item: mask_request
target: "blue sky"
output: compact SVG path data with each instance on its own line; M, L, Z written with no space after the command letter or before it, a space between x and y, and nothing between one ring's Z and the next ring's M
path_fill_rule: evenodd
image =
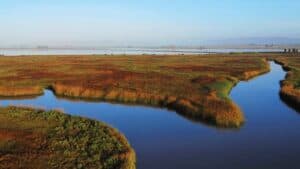
M185 43L195 45L201 41L255 37L265 37L263 38L276 37L300 38L300 0L294 0L204 0L96 0L5 0L0 0L0 18L1 22L0 31L0 45L41 44L59 44L63 45L80 44L96 45L107 44L123 45L138 44L153 45Z

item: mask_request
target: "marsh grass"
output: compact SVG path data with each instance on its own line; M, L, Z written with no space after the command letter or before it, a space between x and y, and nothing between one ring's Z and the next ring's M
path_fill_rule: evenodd
M220 55L191 56L187 55L181 56L152 56L148 55L136 56L43 56L7 57L0 57L0 72L10 72L8 73L0 73L0 86L5 86L0 92L0 96L20 96L34 93L40 94L42 88L50 88L56 95L77 98L101 100L123 103L143 104L155 106L162 106L167 107L187 116L194 117L198 117L196 119L208 120L216 125L226 127L239 127L244 121L243 115L236 105L230 101L228 95L232 87L241 80L246 80L262 73L268 71L268 65L265 59L258 54L252 55L247 55L243 54L237 55Z
M59 111L45 111L41 109L14 107L8 107L0 109L0 168L28 168L26 169L35 168L96 168L113 169L117 168L124 169L135 169L135 153L128 143L125 137L116 130L100 122L94 121L79 117L73 117L65 114Z
M299 111L300 109L300 85L299 87L300 81L300 55L295 55L297 56L284 56L273 58L278 64L282 65L283 69L288 72L285 78L286 79L281 82L281 89L280 93L281 99L287 103L289 105Z
M24 87L8 86L0 86L0 88L1 94L0 92L1 97L12 97L19 96L28 97L36 95L42 95L43 93L43 88L39 86L28 86Z

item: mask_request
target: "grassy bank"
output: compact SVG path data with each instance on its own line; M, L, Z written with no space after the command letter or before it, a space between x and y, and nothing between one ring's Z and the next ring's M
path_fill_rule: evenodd
M78 117L73 117L57 111L47 111L28 108L7 107L5 108L0 108L0 168L12 168L16 169L21 168L31 169L44 168L94 168L113 169L117 168L126 169L135 169L135 156L134 152L126 140L126 138L117 131L100 122Z
M234 85L241 80L246 80L265 72L269 71L268 65L265 59L258 54L244 54L222 55L191 56L82 56L38 56L0 57L0 87L0 96L18 96L40 94L43 88L49 88L53 90L56 95L68 97L109 101L124 103L142 104L167 107L178 112L186 117L223 127L238 127L242 125L244 121L244 117L241 111L228 97L229 92Z
M281 92L280 90L281 97L286 103L300 111L300 54L299 56L295 56L283 57L285 56L277 57L276 56L275 61L283 66L284 69L288 72L285 79L281 83Z

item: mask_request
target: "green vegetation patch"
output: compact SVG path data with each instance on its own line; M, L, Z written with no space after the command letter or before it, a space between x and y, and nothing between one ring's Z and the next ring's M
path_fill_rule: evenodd
M221 81L214 83L209 86L210 90L218 91L217 92L218 97L222 98L223 99L229 99L228 94L229 94L231 90L234 85L235 84L231 81L227 80L222 80L224 81Z
M58 111L47 111L30 108L6 107L8 108L0 108L0 168L63 168L94 168L113 169L117 168L124 169L135 169L135 154L133 150L130 146L125 137L116 130L100 122L79 117L70 116Z

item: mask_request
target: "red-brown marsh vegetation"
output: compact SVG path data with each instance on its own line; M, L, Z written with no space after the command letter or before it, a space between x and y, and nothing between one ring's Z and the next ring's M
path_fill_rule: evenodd
M18 96L40 94L42 88L49 88L53 90L56 95L62 96L109 101L167 107L176 111L179 113L191 118L200 119L218 126L227 127L239 127L244 121L244 117L241 111L228 97L231 88L240 80L246 80L270 70L266 60L258 55L231 55L182 56L32 56L0 57L0 96Z

